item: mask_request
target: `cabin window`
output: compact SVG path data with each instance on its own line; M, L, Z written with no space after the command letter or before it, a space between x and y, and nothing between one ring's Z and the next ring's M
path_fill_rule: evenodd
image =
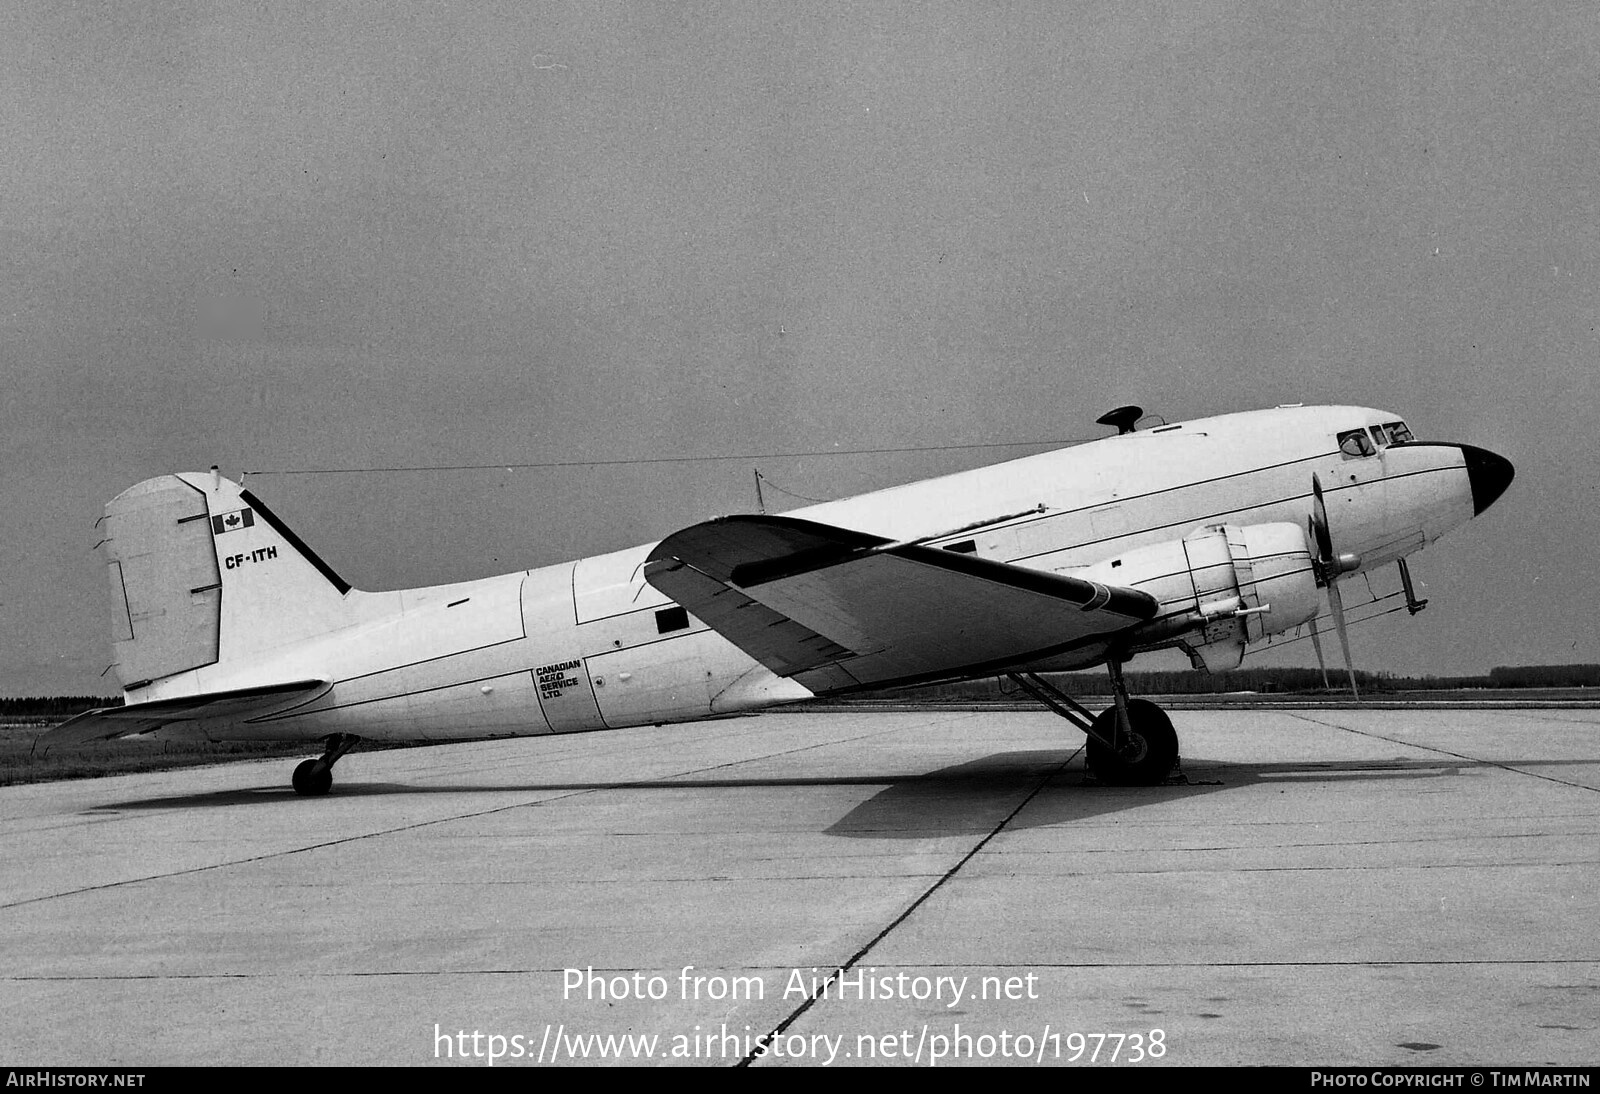
M966 540L955 543L949 544L944 547L945 550L958 553L976 553L976 545L974 540Z
M687 628L689 623L686 609L680 606L658 610L655 614L658 627L658 632L663 634Z
M1338 434L1338 442L1340 451L1346 459L1367 457L1375 454L1376 447L1372 442L1364 429L1357 429Z

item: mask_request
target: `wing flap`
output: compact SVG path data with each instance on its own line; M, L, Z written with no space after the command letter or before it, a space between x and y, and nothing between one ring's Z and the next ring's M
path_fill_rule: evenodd
M53 748L83 744L148 732L172 723L241 717L278 707L297 698L314 696L330 686L327 680L303 680L248 688L206 693L116 707L99 708L81 714L41 735L34 741L33 752L44 756Z
M762 604L734 588L686 565L667 565L648 577L652 584L681 605L695 604L694 615L750 653L779 675L793 675L851 655L850 650Z
M1156 600L1143 593L914 544L898 544L873 535L792 518L739 516L705 522L674 534L655 548L645 566L646 579L768 668L820 692L988 670L1038 659L1101 640L1153 616Z

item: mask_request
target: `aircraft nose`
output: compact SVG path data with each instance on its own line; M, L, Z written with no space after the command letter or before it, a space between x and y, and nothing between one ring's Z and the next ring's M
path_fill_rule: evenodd
M1484 449L1466 445L1460 445L1465 458L1474 504L1474 515L1480 514L1496 501L1511 483L1515 473L1513 465L1503 457Z

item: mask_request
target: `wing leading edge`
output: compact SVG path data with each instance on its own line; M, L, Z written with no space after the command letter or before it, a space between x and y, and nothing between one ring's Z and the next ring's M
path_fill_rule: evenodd
M793 678L817 694L1001 670L1100 643L1156 614L1157 601L1140 591L1054 574L795 518L743 515L715 519L681 530L660 543L646 560L645 579L776 674Z

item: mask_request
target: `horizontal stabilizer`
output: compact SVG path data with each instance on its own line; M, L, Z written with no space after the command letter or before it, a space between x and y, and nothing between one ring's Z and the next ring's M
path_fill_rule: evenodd
M34 754L45 755L53 748L75 745L149 732L169 724L221 718L238 718L260 711L272 710L298 698L310 698L330 686L326 680L304 680L292 682L186 696L116 707L99 708L77 716L37 738L33 747Z
M959 675L979 675L1091 645L1154 616L1159 605L1146 593L915 544L895 543L878 536L789 517L732 516L698 524L670 536L652 551L645 568L645 579L776 674L791 677L818 694Z

